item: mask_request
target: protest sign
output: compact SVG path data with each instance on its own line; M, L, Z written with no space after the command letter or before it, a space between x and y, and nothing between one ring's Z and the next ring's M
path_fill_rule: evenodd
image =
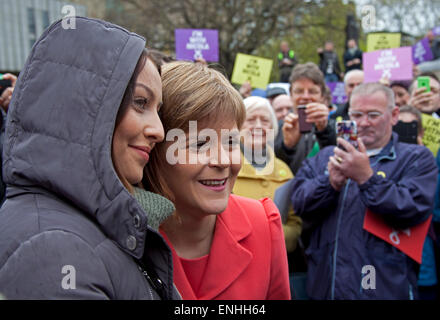
M367 209L365 215L363 229L392 245L420 264L421 265L423 248L425 240L432 217L432 215L425 221L413 227L402 230L393 228L387 224L381 216Z
M423 144L429 149L430 149L435 158L437 155L437 153L440 146L440 119L436 119L431 116L426 114L422 114L422 125L424 129Z
M231 82L233 83L240 84L240 85L247 81L251 83L252 87L255 88L266 89L267 84L268 85L273 63L273 60L245 54L238 53L235 62Z
M385 78L391 81L404 80L411 80L413 76L412 47L402 47L400 48L363 53L364 79L364 83L372 82L376 82L383 78Z
M413 57L413 61L415 64L419 64L423 62L432 60L433 58L433 54L430 47L429 42L429 38L425 37L414 45L412 48Z
M401 34L399 33L369 33L367 36L367 52L370 52L380 50L396 48L400 47L401 38Z
M202 29L175 29L175 36L176 58L179 60L194 60L201 58L210 62L219 62L218 35L218 30Z
M327 85L331 91L332 95L332 103L335 104L344 104L347 100L347 96L345 90L345 86L343 82L328 82Z

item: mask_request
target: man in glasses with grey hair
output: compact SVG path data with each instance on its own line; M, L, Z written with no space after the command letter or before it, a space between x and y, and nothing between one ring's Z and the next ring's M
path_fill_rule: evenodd
M405 230L407 237L411 236L410 231L425 224L432 212L437 179L437 168L431 152L423 146L400 143L391 127L398 121L399 109L395 106L393 90L377 83L368 83L356 87L351 96L349 116L357 125L357 148L342 138L337 138L338 147L331 146L324 148L314 157L306 160L292 181L292 199L294 210L303 220L303 225L308 237L306 254L308 258L307 293L313 299L417 299L417 264L402 247L391 245L399 242L390 234L391 240L379 238L374 228L387 228L399 236ZM367 228L365 222L375 218L373 229ZM423 244L426 234L414 240Z

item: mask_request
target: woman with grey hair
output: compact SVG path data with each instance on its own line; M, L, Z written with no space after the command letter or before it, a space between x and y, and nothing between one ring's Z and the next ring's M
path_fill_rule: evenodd
M241 136L242 166L233 189L233 193L239 195L255 199L268 198L274 199L275 190L294 177L288 165L276 157L273 150L273 137L277 135L278 126L274 112L267 99L254 96L244 99L244 104L246 108L246 118L241 129ZM295 250L301 231L301 219L295 215L293 210L290 206L284 213L279 207L281 213L287 252L289 253Z

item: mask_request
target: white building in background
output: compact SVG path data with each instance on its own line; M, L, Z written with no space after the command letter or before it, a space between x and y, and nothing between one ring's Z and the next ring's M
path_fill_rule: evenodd
M62 11L63 6L69 5L75 7L75 14L79 16L86 16L87 11L86 6L64 1L50 0L0 0L0 72L8 71L11 72L19 72L24 65L26 59L30 52L33 45L46 28L53 22L66 16L69 11Z

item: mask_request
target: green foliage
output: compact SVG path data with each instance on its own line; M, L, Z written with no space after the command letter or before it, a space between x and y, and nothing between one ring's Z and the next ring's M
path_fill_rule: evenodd
M307 13L303 15L298 23L299 27L289 31L287 35L273 39L263 46L259 47L256 51L256 54L274 60L274 67L271 76L271 82L277 82L279 78L278 62L277 57L281 41L287 41L289 44L289 48L294 50L299 63L313 62L319 64L319 56L317 53L317 49L324 46L325 41L329 40L333 42L340 61L341 70L344 70L343 63L343 55L345 50L346 40L345 32L347 15L355 12L355 7L351 4L346 4L341 0L331 0L329 1L321 1L322 5L313 8Z
M305 1L287 0L217 0L213 1L203 0L112 0L114 5L118 10L109 8L105 19L123 26L146 37L148 46L166 52L174 52L174 29L179 28L206 28L219 30L220 64L224 66L227 74L231 75L237 53L241 53L261 56L274 60L274 66L270 81L275 81L279 80L277 56L280 42L285 39L295 51L298 58L301 63L309 61L318 62L317 48L323 46L326 40L332 40L342 63L342 57L345 47L345 29L347 12L354 13L354 5L344 0L311 0Z

